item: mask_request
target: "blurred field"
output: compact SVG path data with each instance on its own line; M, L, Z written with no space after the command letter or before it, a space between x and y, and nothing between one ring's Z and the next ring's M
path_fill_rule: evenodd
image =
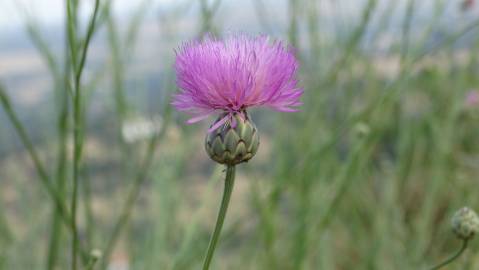
M479 211L479 89L479 29L479 1L315 0L268 0L234 1L228 0L132 1L126 9L118 2L104 0L101 4L81 83L83 103L80 125L84 141L79 173L78 230L83 251L102 250L105 260L100 260L94 269L124 270L141 269L199 269L213 228L223 188L224 168L209 160L204 150L203 142L208 123L185 125L186 115L178 113L168 104L176 88L173 68L174 51L181 43L211 32L219 36L239 32L268 34L295 47L301 63L300 84L305 90L301 112L289 114L260 110L250 112L261 133L261 146L256 158L238 167L236 185L212 269L424 269L440 261L459 248L461 244L450 231L450 217L455 210L465 205ZM68 203L73 194L73 95L65 81L68 64L64 20L45 23L44 15L35 13L35 6L5 1L0 4L15 10L23 23L18 27L0 27L0 87L3 106L0 115L0 269L70 269L72 237L69 229L62 221L29 150L36 152L49 181ZM465 255L445 269L479 269L479 242L475 238ZM84 34L94 1L80 1L78 31ZM26 138L8 111L7 98L20 125L25 126ZM63 18L64 2L51 0L54 9Z

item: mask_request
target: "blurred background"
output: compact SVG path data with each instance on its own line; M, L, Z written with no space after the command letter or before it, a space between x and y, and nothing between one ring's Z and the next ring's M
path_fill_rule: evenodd
M169 104L171 96L177 90L173 65L176 48L184 42L212 33L219 37L234 33L265 34L293 45L301 64L300 84L305 90L301 112L288 114L259 109L250 111L262 136L258 155L248 163L238 166L236 185L212 269L423 269L440 261L459 248L461 243L450 231L450 218L455 209L467 205L479 211L479 1L471 0L161 0L102 0L81 83L83 101L81 125L84 141L79 183L78 228L84 261L100 250L102 258L94 269L124 270L135 269L199 269L213 228L223 189L224 168L210 161L204 150L203 141L209 120L192 126L184 123L188 116L174 111ZM71 90L65 82L68 77L65 0L0 0L0 85L2 105L0 118L0 269L70 269L72 237L46 187L50 183L67 202L72 196L72 155L73 151ZM479 269L479 244L473 240L465 254L447 269ZM79 2L77 26L81 35L85 33L95 2L83 0Z

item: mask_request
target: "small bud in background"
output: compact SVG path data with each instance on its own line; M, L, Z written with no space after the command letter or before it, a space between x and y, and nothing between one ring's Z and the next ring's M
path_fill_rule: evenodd
M236 113L227 121L219 127L209 132L206 137L205 144L205 148L210 158L219 163L229 165L235 165L250 160L257 152L259 145L259 135L255 125L245 112L243 113ZM222 114L215 122L212 126L216 125L220 121L226 117L229 117L227 114Z
M355 133L360 137L364 137L368 135L371 131L371 128L366 123L362 122L359 122L355 124L354 129Z
M122 128L122 136L126 143L134 143L151 138L160 132L163 124L163 120L160 116L156 116L151 118L141 117L137 117L128 119L123 123Z
M468 240L472 238L479 230L479 218L477 214L471 209L466 206L455 213L452 219L452 228L457 237L464 240Z
M97 249L93 249L90 253L91 258L94 260L98 260L102 258L103 254L101 250Z

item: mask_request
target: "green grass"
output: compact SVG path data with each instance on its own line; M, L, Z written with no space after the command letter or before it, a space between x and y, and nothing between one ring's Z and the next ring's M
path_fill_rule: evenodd
M256 109L251 113L261 133L261 145L258 155L248 163L237 167L235 188L211 269L425 269L442 261L462 246L450 231L450 217L455 210L465 205L479 210L479 108L464 107L465 92L478 86L478 21L457 21L458 29L430 42L441 26L445 1L434 1L434 11L417 36L413 18L417 15L419 1L406 1L407 6L393 5L386 10L377 7L387 1L368 1L359 8L357 19L336 18L330 23L341 32L327 33L319 3L313 0L289 0L287 24L277 36L297 45L297 52L302 64L300 75L301 85L305 88L304 105L299 113L286 114ZM98 14L84 26L76 22L77 1L72 0L69 19L65 24L67 56L62 58L50 49L32 18L27 19L27 32L49 70L55 93L54 115L49 116L57 129L40 144L33 140L8 93L16 90L0 85L0 100L8 121L2 129L18 136L24 148L8 154L0 163L0 269L72 269L73 254L78 255L77 269L85 269L91 260L90 252L97 248L104 254L93 269L106 269L107 265L128 261L131 269L200 269L213 227L223 188L224 169L209 160L203 148L205 125L186 126L183 122L186 116L173 112L168 99L175 88L171 60L158 63L169 74L161 86L164 96L154 112L162 115L163 127L158 134L140 142L131 143L122 138L121 127L132 116L146 114L147 109L128 97L126 83L144 15L153 3L143 1L126 21L126 29L121 29L108 1L99 1ZM381 21L370 42L378 41L395 13L403 16L397 38L386 51L375 55L364 50L366 33L370 33L373 19ZM224 3L220 1L202 1L185 9L199 9L198 33L224 33L219 18ZM94 40L101 31L106 31L107 60L98 67L88 66L88 35ZM478 240L472 239L466 252L447 269L478 269ZM90 115L95 93L108 86L106 115ZM174 26L185 7L179 6L179 12L160 21L164 29ZM264 16L270 2L258 0L256 14ZM472 45L466 49L456 45L468 35ZM83 78L82 71L84 63L96 75ZM263 16L260 20L267 30L275 23Z

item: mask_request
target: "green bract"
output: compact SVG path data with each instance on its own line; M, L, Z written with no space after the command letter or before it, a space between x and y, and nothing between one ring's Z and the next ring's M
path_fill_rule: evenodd
M236 121L236 126L233 128L230 120L226 121L223 125L207 134L205 142L205 149L211 159L221 164L234 165L250 160L257 152L259 145L259 135L255 125L244 111L244 118L237 113L233 114L232 118ZM227 116L227 114L223 114L214 122L212 126L222 119Z

